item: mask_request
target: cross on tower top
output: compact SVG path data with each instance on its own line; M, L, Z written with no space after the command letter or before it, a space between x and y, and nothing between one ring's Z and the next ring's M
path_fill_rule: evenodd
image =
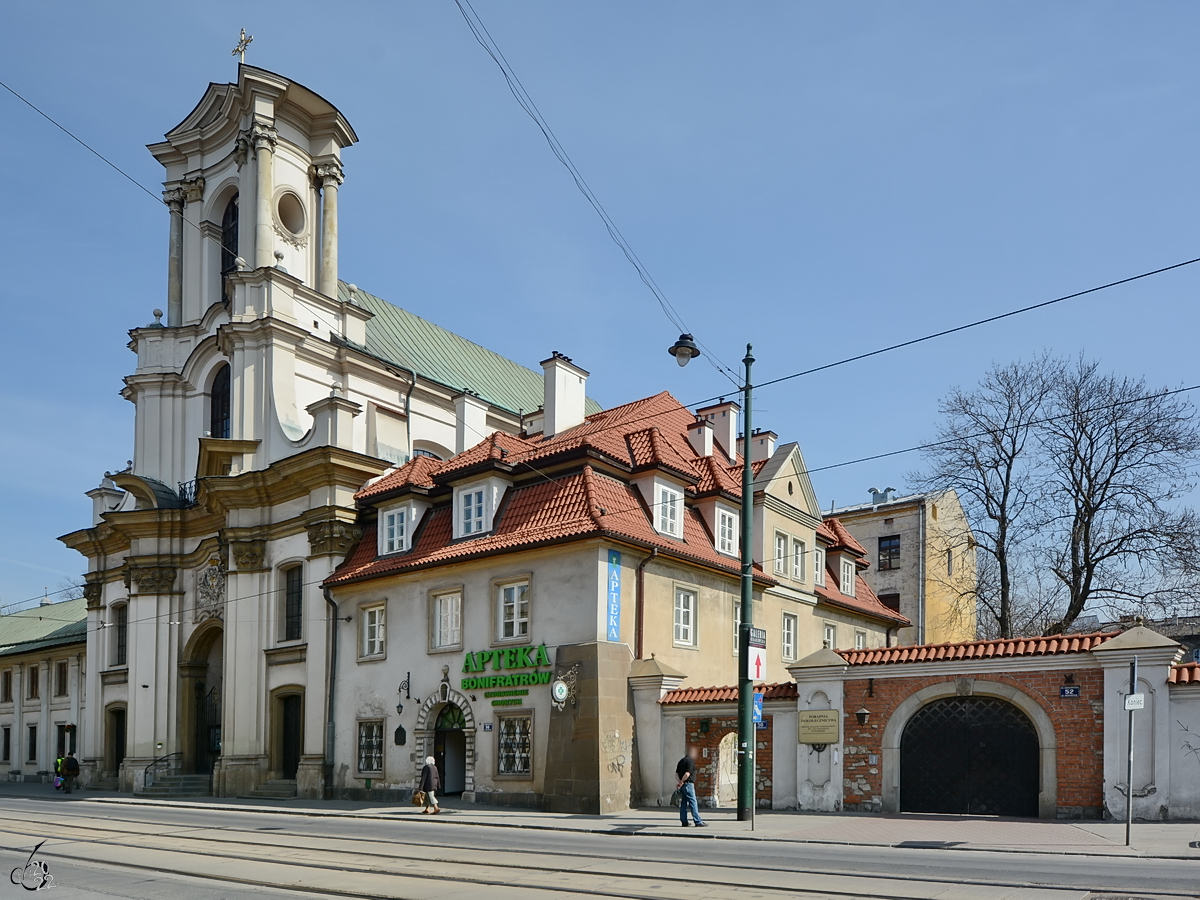
M247 36L244 28L242 28L240 34L240 39L237 45L233 50L231 55L239 56L239 62L244 63L245 52L247 47L253 40L253 36Z

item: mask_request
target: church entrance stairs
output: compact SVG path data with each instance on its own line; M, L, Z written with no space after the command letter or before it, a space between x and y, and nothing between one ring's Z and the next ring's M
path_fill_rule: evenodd
M211 776L204 774L187 774L159 775L152 785L143 789L137 796L144 797L157 797L162 798L211 796Z
M297 781L293 779L275 779L264 783L250 792L246 797L256 799L269 799L278 800L295 799L297 795Z

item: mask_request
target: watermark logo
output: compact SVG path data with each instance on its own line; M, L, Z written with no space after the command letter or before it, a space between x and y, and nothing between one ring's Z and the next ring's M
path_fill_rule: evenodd
M11 882L29 891L40 891L54 886L54 876L50 874L47 863L34 858L37 852L46 841L42 841L32 851L24 866L19 866L13 869L10 875Z

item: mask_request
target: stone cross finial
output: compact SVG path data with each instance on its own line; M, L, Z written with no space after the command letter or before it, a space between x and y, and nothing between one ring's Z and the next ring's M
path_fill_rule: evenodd
M242 28L240 34L240 39L237 45L233 50L231 55L239 56L239 62L244 64L244 58L246 49L253 39L253 36L247 36L244 28Z

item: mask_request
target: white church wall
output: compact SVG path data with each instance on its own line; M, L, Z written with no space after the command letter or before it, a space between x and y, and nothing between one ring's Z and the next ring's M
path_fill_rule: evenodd
M1200 684L1170 686L1170 818L1175 819L1200 819Z

